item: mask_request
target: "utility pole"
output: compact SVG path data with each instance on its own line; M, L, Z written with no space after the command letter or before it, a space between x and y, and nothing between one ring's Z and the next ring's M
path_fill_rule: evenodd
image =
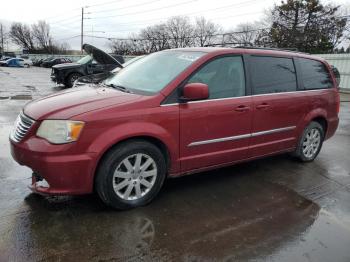
M81 20L81 54L83 54L83 50L82 45L83 47L83 42L84 26L83 22L84 20L84 7L82 7Z
M1 53L5 52L4 51L4 39L3 30L3 26L4 25L0 24L0 28L1 40Z

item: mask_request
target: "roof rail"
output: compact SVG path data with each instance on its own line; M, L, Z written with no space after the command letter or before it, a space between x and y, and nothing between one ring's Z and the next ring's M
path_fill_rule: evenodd
M236 48L253 49L269 50L276 51L282 51L296 53L305 54L309 54L309 53L298 51L298 49L296 48L279 48L263 47L247 46L236 46L238 47L233 47Z

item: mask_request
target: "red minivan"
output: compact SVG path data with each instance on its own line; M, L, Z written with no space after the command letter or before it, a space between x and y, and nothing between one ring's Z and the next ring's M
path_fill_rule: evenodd
M100 84L81 87L53 94L28 103L18 117L10 137L12 155L17 162L33 169L31 190L43 194L67 194L72 195L96 192L106 204L120 210L147 204L157 195L167 175L172 177L203 171L280 153L291 152L303 162L313 161L321 149L322 142L334 134L338 125L339 97L337 82L330 66L322 59L301 53L266 49L226 48L187 48L162 51L148 55L113 75Z

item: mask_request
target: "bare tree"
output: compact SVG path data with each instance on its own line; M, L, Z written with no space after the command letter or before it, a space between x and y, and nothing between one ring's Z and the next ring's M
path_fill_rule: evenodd
M16 22L13 22L11 26L9 34L9 36L14 43L28 50L28 51L32 51L35 50L34 38L31 31L29 26L25 24Z
M254 46L257 41L257 39L259 35L259 25L255 23L244 23L237 25L233 31L229 34L229 40L230 42L234 42L241 45Z
M181 16L175 16L170 18L169 18L166 24L167 31L169 36L169 43L171 48L179 48L192 46L194 43L194 39L193 35L195 30L194 27L191 23L189 17Z
M49 53L53 52L56 47L57 49L57 47L53 45L53 40L51 35L50 34L50 26L46 22L41 20L42 21L38 21L38 23L32 25L32 35L39 49Z
M128 55L132 54L132 47L131 40L112 40L110 47L113 53L116 53L122 55Z
M203 17L198 17L200 18L196 18L195 23L194 33L195 37L195 45L203 47L214 43L217 38L217 34L219 34L222 30L221 26L210 21Z
M144 29L140 32L140 40L144 50L146 53L159 51L162 50L170 48L170 36L169 34L167 25L163 23L152 26L150 26Z

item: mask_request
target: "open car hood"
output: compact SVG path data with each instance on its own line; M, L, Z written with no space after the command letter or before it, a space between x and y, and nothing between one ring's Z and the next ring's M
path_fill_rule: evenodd
M110 55L97 48L93 46L88 44L84 44L82 48L83 48L85 52L94 58L98 63L106 65L115 65L118 67L123 68L122 64L120 63Z

